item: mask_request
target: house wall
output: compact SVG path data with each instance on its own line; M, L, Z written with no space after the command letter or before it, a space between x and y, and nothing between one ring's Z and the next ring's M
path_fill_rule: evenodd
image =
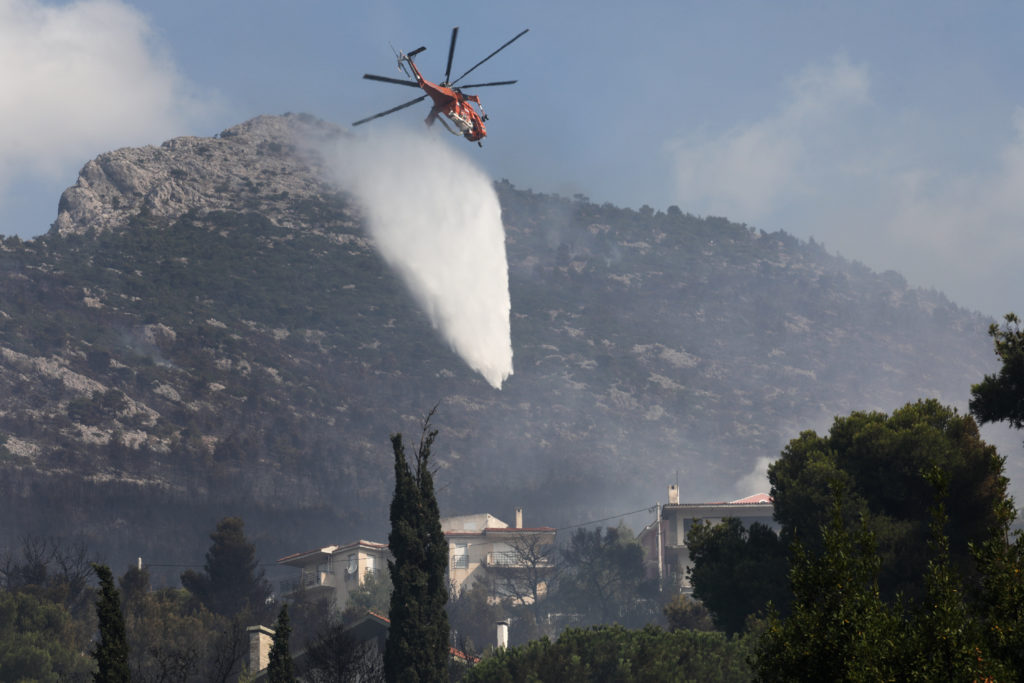
M289 564L299 567L299 578L295 588L308 591L317 591L329 596L337 611L342 611L348 603L352 592L365 582L366 578L372 573L386 568L387 554L386 548L370 547L362 542L358 544L349 544L345 546L329 546L303 564L297 564L301 560L290 560Z
M442 518L441 521L442 531L446 534L450 532L465 532L482 534L485 529L492 528L508 528L509 525L496 517L488 513L478 513L480 514L458 516Z
M555 529L529 529L520 531L487 514L489 521L498 521L499 525L482 529L479 533L455 530L459 525L446 524L446 520L442 520L442 527L448 527L446 534L449 545L449 577L454 589L460 592L468 589L482 582L490 590L495 591L496 572L505 571L505 568L496 568L488 566L497 560L495 553L511 553L515 551L514 540L521 537L542 537L553 543L555 533ZM481 523L483 519L476 519L470 523ZM484 518L484 514L472 517Z
M484 578L486 571L483 566L492 544L482 534L462 534L449 536L449 577L452 584L459 592L470 588L478 581Z
M686 577L686 571L691 565L686 539L693 524L699 520L717 524L726 518L739 518L746 528L756 521L778 530L773 518L773 506L769 501L755 503L669 504L661 506L662 570L665 587L676 585L687 592L693 588ZM655 578L658 574L658 559L657 555L658 531L656 523L644 529L640 536L640 540L646 551L645 561L648 567L648 576ZM670 489L670 501L673 496Z

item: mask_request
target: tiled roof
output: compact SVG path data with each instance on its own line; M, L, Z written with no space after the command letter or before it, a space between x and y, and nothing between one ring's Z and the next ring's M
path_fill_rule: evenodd
M666 507L679 508L686 508L710 506L750 505L757 505L772 504L773 501L769 494L763 493L758 493L747 497L731 501L702 502L698 503L672 503L666 504Z
M276 562L281 563L307 556L314 556L319 554L330 555L343 551L352 549L358 547L362 547L379 550L385 550L389 547L384 543L362 540L363 539L339 546L337 545L332 545L312 550L294 553L280 558Z
M729 504L743 505L746 504L753 504L772 503L773 501L769 494L765 493L759 493L729 502Z
M520 528L515 527L489 527L479 531L450 531L444 532L446 536L477 536L492 533L512 533L529 532L536 533L555 532L556 528L550 527Z

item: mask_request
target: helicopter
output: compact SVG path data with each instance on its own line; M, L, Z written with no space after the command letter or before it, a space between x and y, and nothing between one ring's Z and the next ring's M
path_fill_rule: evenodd
M363 79L421 88L426 94L385 111L354 122L354 127L407 108L429 97L434 101L431 110L425 121L429 127L438 119L449 132L482 146L481 140L486 136L485 122L488 118L478 96L464 93L463 89L515 84L516 80L501 81L455 86L463 78L528 32L529 28L522 31L453 81L450 78L455 48L459 27L453 27L444 80L440 83L434 83L424 78L412 58L427 49L422 46L408 53L396 53L399 70L416 80L406 80L364 73ZM478 113L473 106L473 102L481 109ZM412 74L406 68L407 64Z

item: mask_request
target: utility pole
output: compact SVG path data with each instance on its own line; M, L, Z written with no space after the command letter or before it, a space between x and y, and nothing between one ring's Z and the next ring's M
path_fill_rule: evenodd
M656 503L657 515L657 546L659 593L663 592L664 567L663 562L663 546L662 523L662 508L660 503Z

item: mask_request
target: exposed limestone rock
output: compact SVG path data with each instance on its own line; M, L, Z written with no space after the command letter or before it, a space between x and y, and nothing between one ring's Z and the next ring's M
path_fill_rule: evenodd
M293 227L289 214L290 203L302 197L334 192L326 183L321 150L343 133L340 129L306 115L290 114L278 117L262 116L226 130L214 138L182 137L172 139L157 147L125 148L103 154L85 164L75 185L64 191L52 229L61 235L109 232L153 220L169 222L191 210L201 215L211 211L248 209L261 212L278 225Z

